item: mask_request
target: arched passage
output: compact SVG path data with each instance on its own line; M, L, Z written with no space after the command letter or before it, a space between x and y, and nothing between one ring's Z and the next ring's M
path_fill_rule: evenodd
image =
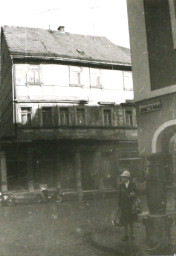
M155 132L152 139L152 154L157 153L164 153L168 158L166 156L168 168L168 173L170 173L170 178L173 182L175 180L176 174L176 121L175 119L166 122L161 125Z
M170 120L162 124L155 132L152 139L152 153L154 153L161 152L162 150L161 140L161 136L164 131L166 132L166 129L171 128L171 126L173 131L174 129L176 134L176 119L173 120Z

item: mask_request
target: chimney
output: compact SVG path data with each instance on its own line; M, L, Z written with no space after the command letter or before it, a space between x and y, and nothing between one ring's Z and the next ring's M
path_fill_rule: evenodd
M65 27L63 26L59 26L58 29L58 31L63 32L61 33L65 32Z

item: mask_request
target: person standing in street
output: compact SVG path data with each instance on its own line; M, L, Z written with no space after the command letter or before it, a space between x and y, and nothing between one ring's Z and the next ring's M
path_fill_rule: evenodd
M120 213L120 222L124 227L124 236L122 240L126 242L129 238L134 239L133 226L134 223L137 219L137 214L134 214L133 211L133 203L135 199L137 194L137 190L135 185L130 179L130 172L126 169L121 175L121 182L119 190L119 198L118 205Z

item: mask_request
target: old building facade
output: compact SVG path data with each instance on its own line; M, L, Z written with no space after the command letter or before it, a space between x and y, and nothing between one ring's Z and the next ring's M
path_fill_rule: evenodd
M9 190L34 191L38 189L41 184L46 184L50 188L54 188L59 185L65 191L76 191L80 192L94 190L117 189L119 174L124 167L128 167L135 176L140 170L140 165L137 144L136 115L133 100L133 94L130 55L129 50L115 45L105 38L70 34L65 32L61 29L57 31L17 27L10 27L4 26L1 31L2 57L2 72L0 93L1 125L1 186L3 191Z

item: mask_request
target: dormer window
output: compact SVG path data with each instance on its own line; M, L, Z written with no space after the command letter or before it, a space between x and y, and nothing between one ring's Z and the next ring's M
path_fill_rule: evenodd
M26 76L26 83L29 84L41 84L41 80L40 67L39 65L30 65L29 64L28 69Z
M84 55L84 51L81 49L76 49L78 53L81 53L79 54Z

